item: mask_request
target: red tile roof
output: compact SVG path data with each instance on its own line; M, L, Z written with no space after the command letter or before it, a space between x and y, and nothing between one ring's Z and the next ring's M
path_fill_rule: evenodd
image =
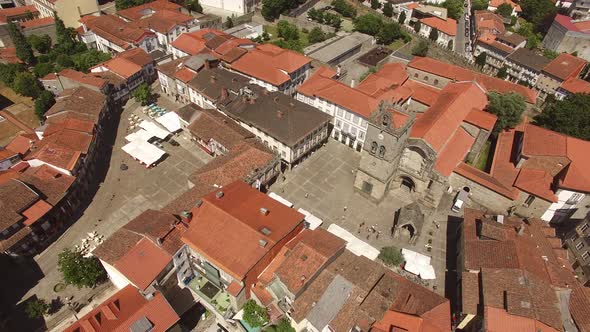
M152 15L133 22L138 26L145 29L154 30L162 34L167 34L171 32L176 27L180 25L186 26L191 24L192 20L197 20L192 16L181 13L177 11L166 10L158 11Z
M0 9L0 23L8 23L8 22L11 18L16 17L22 16L28 13L28 12L34 15L39 15L39 12L34 5L31 5L27 6L23 6L4 9Z
M22 135L18 135L13 139L6 145L6 148L10 150L18 153L22 155L25 155L29 152L34 140Z
M42 17L44 18L39 18L20 22L20 26L24 29L37 27L49 25L54 25L55 21L53 17Z
M148 36L156 36L153 32L148 31L113 15L107 15L97 16L89 15L81 18L80 20L90 31L124 49L129 49L136 45Z
M66 77L74 81L84 84L96 87L101 89L105 86L107 82L103 79L95 76L91 74L86 74L75 70L69 69L65 69L57 73L61 76ZM51 73L41 79L41 81L48 80L56 80L57 78L54 73Z
M371 331L394 332L400 332L404 331L411 332L443 332L444 329L434 324L430 321L417 316L389 310L384 314L383 318L375 322L371 327Z
M43 200L39 200L22 212L22 215L26 218L23 222L24 225L29 226L33 224L41 218L50 211L54 207L48 203Z
M183 33L175 40L171 44L171 46L189 55L194 55L198 54L207 49L205 45L206 40L202 40L194 35L193 33Z
M562 181L560 182L560 186L567 189L590 193L590 175L587 171L587 167L590 163L590 154L587 152L590 151L590 142L568 136L566 139L567 145L567 156L571 161L564 176Z
M259 45L254 49L245 54L230 65L232 69L247 75L272 84L278 86L290 80L290 74L311 62L311 59L294 51L283 49L277 46L270 44Z
M70 130L77 131L89 134L93 134L95 125L93 121L84 120L80 119L72 118L67 118L60 121L54 121L48 122L47 126L43 132L43 136L47 137L55 133L59 132L63 130Z
M19 172L21 172L20 180L30 186L37 189L45 198L46 202L54 206L58 204L66 195L76 179L75 177L64 174L47 165L43 165L36 167L29 167Z
M192 70L187 68L182 68L175 73L175 77L181 81L186 83L193 79L197 74Z
M398 63L389 63L382 66L379 71L371 74L367 77L358 85L357 89L371 96L377 96L392 88L402 85L408 79L408 75L403 65Z
M141 67L154 63L153 59L146 51L141 48L132 48L134 49L127 50L119 53L114 56L117 58L124 58L128 60Z
M528 193L544 199L551 202L556 203L557 201L557 197L553 191L552 188L553 177L545 171L543 170L525 168L521 169L515 182L514 181L514 186Z
M132 325L140 320L145 319L152 325L150 331L157 332L164 332L169 330L180 319L173 309L160 292L156 293L152 299L148 300L143 297L135 287L128 285L103 302L96 308L65 329L64 332L93 332L130 331Z
M117 15L124 17L132 21L138 20L146 16L151 15L160 11L164 10L175 11L179 11L182 7L175 3L168 0L156 0L142 5L136 6L121 10L117 11Z
M577 77L587 63L586 61L582 59L567 53L562 53L543 68L543 72L555 77L563 81L573 78Z
M304 215L287 207L260 192L241 181L236 181L215 192L205 195L202 199L202 205L191 210L192 218L189 229L182 238L190 247L239 280L243 279L248 272L280 241L303 224ZM216 196L219 191L223 193L221 199ZM268 213L264 214L260 211L267 208ZM263 234L265 228L270 232Z
M450 176L453 171L464 159L471 148L475 140L475 138L468 134L463 128L459 127L450 140L441 151L437 157L434 168L443 176Z
M579 93L590 93L590 83L587 81L577 78L570 78L566 80L566 81L562 83L560 87L565 90L572 94Z
M457 129L467 116L472 108L483 109L487 106L487 96L475 83L462 82L464 83L450 83L441 91L440 95L435 104L430 107L426 113L417 119L411 131L410 136L423 139L432 146L435 151L440 151L454 134ZM465 107L468 104L471 108Z
M581 28L579 24L573 22L571 17L565 15L559 14L558 13L555 17L554 21L555 21L568 30L571 31L581 32L588 33L585 28L587 28L583 25L582 24Z
M522 11L520 5L517 4L510 0L491 0L489 4L489 6L497 8L501 5L506 3L507 5L508 3L511 7L515 8L516 12L520 12Z
M475 108L470 111L465 119L465 122L472 124L480 128L484 129L491 132L497 120L497 116L491 113L481 110Z
M571 315L580 331L590 331L590 288L577 285L572 291L569 305Z
M1 48L0 51L0 60L4 62L12 64L23 63L23 61L18 58L16 54L16 48Z
M83 132L76 130L72 130L65 128L46 136L39 142L35 146L41 147L47 144L51 144L84 154L88 153L88 150L94 138L92 133Z
M482 35L484 33L490 33L494 32L500 34L505 32L505 27L503 23L503 18L495 13L485 10L476 10L475 13L475 25L478 35Z
M133 283L137 287L142 290L147 289L160 273L165 270L166 266L172 261L172 256L160 248L149 239L143 238L130 250L121 258L114 263L114 267Z
M116 57L100 64L95 67L103 67L112 72L126 79L141 71L142 67L123 57Z
M45 145L41 148L28 156L25 160L39 160L56 167L70 171L74 169L80 159L81 153L80 151L74 151L60 146L53 143L50 143Z
M488 92L496 92L503 93L514 92L523 96L528 103L535 104L537 95L533 90L521 85L512 83L493 77L471 71L464 68L439 61L431 58L419 57L415 57L408 63L408 67L424 71L456 81L475 81Z
M491 332L523 332L527 331L532 332L556 332L562 330L553 328L535 319L516 315L512 315L503 309L486 306L484 312L485 330Z
M455 36L457 32L457 21L451 18L444 20L438 17L432 16L433 17L428 17L420 19L421 23L429 26L436 29L441 32L447 35L451 36Z
M432 87L412 80L407 80L402 86L409 87L412 91L411 99L416 101L427 106L433 105L438 97L440 90L436 89Z

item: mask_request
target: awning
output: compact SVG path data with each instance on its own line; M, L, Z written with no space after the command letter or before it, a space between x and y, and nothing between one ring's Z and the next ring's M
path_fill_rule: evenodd
M160 139L164 139L168 137L170 133L167 131L159 127L154 123L147 120L145 120L141 122L139 126L147 131L151 135Z
M166 153L166 152L145 141L133 141L122 147L123 152L124 151L147 166L150 166L162 158Z
M402 250L402 254L405 260L404 269L409 272L416 275L425 280L436 279L436 275L433 266L429 263L431 263L431 257L427 256L411 250L403 248Z
M166 128L169 131L173 133L178 131L182 129L180 117L177 114L173 112L169 112L165 114L156 119L156 121Z
M292 208L294 204L289 201L285 199L279 195L273 192L270 192L268 196L277 201L289 207L290 208Z
M319 227L323 224L323 220L313 215L309 212L301 208L300 207L297 211L305 215L305 220L309 225L309 229L314 230Z
M339 237L347 242L346 248L356 255L359 256L364 256L374 261L379 255L379 250L378 250L367 243L359 239L349 232L339 226L335 224L331 224L328 228L329 232Z
M144 129L141 129L138 131L130 134L125 137L126 140L130 142L138 140L141 141L147 141L154 136Z

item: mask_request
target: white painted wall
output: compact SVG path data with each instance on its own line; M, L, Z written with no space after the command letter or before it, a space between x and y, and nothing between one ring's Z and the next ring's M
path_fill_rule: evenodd
M102 260L100 260L101 263L105 269L112 283L119 289L121 289L132 283L127 279L127 278L114 267L106 262Z

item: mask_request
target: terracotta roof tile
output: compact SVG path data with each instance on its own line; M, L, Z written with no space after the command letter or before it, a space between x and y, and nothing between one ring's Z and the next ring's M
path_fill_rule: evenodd
M582 59L567 53L561 53L557 57L544 67L543 72L555 77L563 81L573 78L577 77L587 63L586 61Z
M57 205L63 198L67 194L69 189L73 184L76 179L75 177L64 174L47 165L42 165L38 167L30 167L25 170L20 177L21 181L29 185L39 191L44 197L47 202L52 205Z
M137 287L142 290L146 289L166 267L172 260L172 256L160 248L150 240L143 238L121 258L114 263L114 267L127 278Z
M4 48L0 49L0 60L7 63L14 64L23 63L23 61L18 58L16 54L16 48L12 47L7 47L9 48Z
M107 15L97 16L89 15L83 17L80 21L91 31L97 35L107 40L124 49L128 49L132 48L143 40L146 36L155 36L154 32L147 31L131 22L127 22L117 16L111 15Z
M32 229L28 227L24 227L12 235L7 239L3 240L0 241L0 252L2 252L6 251L10 249L15 245L19 243L22 239L26 238L28 235L32 233Z
M572 291L569 305L570 307L570 312L578 328L582 331L590 331L590 290L588 287L576 286Z
M21 213L26 218L23 222L24 226L29 226L35 223L52 209L54 207L50 204L49 204L43 200L39 200Z
M557 201L557 197L553 191L552 188L553 177L545 171L543 170L525 168L520 170L519 174L514 184L514 186L528 193L544 199L551 202L556 203Z
M459 127L450 139L437 157L434 168L444 176L450 176L453 171L464 159L475 141L475 138L468 134L463 128Z
M16 223L24 219L21 213L30 206L40 199L38 194L33 191L32 189L22 182L16 179L12 179L0 185L0 210L3 210L0 214L0 230L4 230L10 227Z
M223 196L220 198L216 197L216 192L205 195L202 199L202 205L191 210L192 214L191 226L182 238L192 249L203 255L237 279L242 280L249 270L272 249L275 245L303 223L304 216L300 213L283 205L253 188L241 181L237 181L222 188ZM260 213L262 208L269 210L267 214ZM269 233L263 233L263 228L269 229ZM220 239L219 234L225 234Z
M421 23L427 25L436 29L445 34L451 36L455 36L457 32L457 21L451 18L444 20L438 17L433 16L431 17L427 17L420 20Z
M427 106L433 105L438 97L440 92L440 90L434 88L424 84L412 80L408 80L402 85L408 87L412 90L412 100L415 100Z
M159 332L164 332L169 330L180 319L173 309L161 293L157 292L152 299L148 300L142 296L136 288L131 285L128 285L103 302L97 307L82 317L63 331L67 332L84 331L104 332L111 331L131 331L134 323L144 319L151 325L150 331ZM95 317L102 316L99 323ZM113 316L116 318L108 318L107 316Z
M22 6L4 9L0 9L0 23L6 23L13 18L18 18L16 17L22 16L28 13L28 12L34 15L39 15L39 11L37 9L34 5L29 5L27 6Z
M6 145L6 148L10 150L18 153L22 155L26 155L30 150L33 144L34 140L22 135L18 135Z
M56 24L55 23L55 21L53 17L42 17L44 18L39 18L20 22L20 26L24 29L37 27Z
M182 68L176 72L174 76L181 81L186 83L193 79L197 74L193 71L187 68Z
M578 93L590 93L590 82L577 78L570 78L561 84L561 88L573 94Z
M144 29L154 30L162 34L167 34L171 32L174 28L180 25L187 26L185 25L190 25L192 21L197 19L189 15L184 14L175 10L168 10L165 9L156 11L154 14L144 17L135 21L135 25Z
M502 17L492 12L484 10L475 10L475 25L478 35L488 32L504 33L505 29Z
M132 21L138 20L147 15L149 15L162 10L179 11L181 8L181 6L175 3L168 0L157 0L137 6L134 6L129 8L117 11L117 15L124 17Z
M214 140L222 145L226 148L231 151L235 145L249 138L253 138L254 135L239 125L230 118L215 110L204 109L191 116L193 120L188 127L188 128L192 134L207 143L211 140Z
M175 40L171 44L171 46L189 55L194 55L198 54L207 49L205 45L205 41L198 38L191 33L183 33Z

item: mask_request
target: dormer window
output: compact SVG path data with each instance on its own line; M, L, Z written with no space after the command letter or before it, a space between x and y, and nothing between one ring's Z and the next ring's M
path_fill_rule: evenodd
M382 125L385 127L389 127L391 122L389 114L384 114L382 117Z
M382 158L384 157L386 149L385 148L382 144L379 148L379 157Z
M371 147L371 154L376 154L377 152L378 144L376 142L372 142Z

